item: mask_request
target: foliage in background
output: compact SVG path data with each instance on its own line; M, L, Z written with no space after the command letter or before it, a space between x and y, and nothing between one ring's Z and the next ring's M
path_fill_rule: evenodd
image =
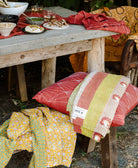
M127 0L114 0L114 4L113 3L111 0L89 0L88 6L85 9L84 0L8 0L11 1L20 1L25 2L23 1L29 2L29 6L35 5L37 4L45 7L54 6L59 6L76 11L77 11L88 9L92 8L92 10L95 10L104 6L105 7L113 7L113 5L117 6L126 5L127 5ZM132 6L133 6L137 7L138 5L138 0L131 0L132 4ZM87 11L89 10L85 10Z
M113 6L113 2L109 0L110 1L104 0L93 0L92 2L91 0L90 7L91 5L91 10L94 10L98 9L102 7L112 7Z
M35 5L37 4L45 7L54 6L58 6L65 7L65 8L73 10L78 11L82 9L83 9L83 0L42 0L44 1L40 0L17 0L20 1L25 1L29 2L29 6Z
M27 0L25 1L29 2L30 7L32 5L37 5L35 4L41 5L45 7L54 6L58 6L65 7L65 8L73 10L78 11L82 10L84 7L84 0L42 0L44 1L40 0ZM113 5L112 1L108 0L90 0L90 5L94 10L99 8L103 6L105 6L109 7ZM25 0L21 0L23 1Z
M58 5L63 7L77 11L78 11L82 8L80 7L83 7L83 0L58 0Z

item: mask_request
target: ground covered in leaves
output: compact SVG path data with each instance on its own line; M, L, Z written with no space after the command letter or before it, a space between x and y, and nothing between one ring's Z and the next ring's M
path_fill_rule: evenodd
M16 83L17 82L15 68L13 68L13 73L14 77L12 77L13 81L11 85L11 89L12 90L8 91L7 78L8 80L8 68L2 69L0 71L0 126L5 120L9 119L13 111L19 111L26 108L33 108L39 106L43 106L30 98L40 90L40 86L41 76L40 78L41 70L41 65L40 61L30 65L26 65L25 69L29 99L27 102L22 103L19 98L17 98L18 94L19 93L15 91L18 90ZM138 111L138 107L136 107L132 112L127 115L125 125L117 128L117 138L118 158L118 168L137 168L138 166ZM71 166L71 168L101 168L101 156L100 152L101 150L100 143L97 143L94 151L90 153L86 154L84 149L82 145L82 142L84 138L83 136L78 134L77 137L77 141L75 150ZM28 168L28 167L32 154L26 151L22 151L13 155L6 168ZM59 64L57 60L57 65L56 81L67 76L73 72L70 66L61 66L64 65L69 64L68 59L61 59ZM58 168L64 168L64 166L58 166Z

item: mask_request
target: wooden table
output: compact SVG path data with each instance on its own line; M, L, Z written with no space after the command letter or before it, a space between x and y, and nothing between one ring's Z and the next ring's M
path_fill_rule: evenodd
M55 82L56 57L84 51L88 51L88 72L97 71L104 71L104 57L105 37L117 34L112 32L97 30L87 30L81 25L70 25L69 28L62 30L49 30L41 34L34 35L30 34L18 36L16 36L9 38L0 40L0 68L9 67L16 65L18 74L19 86L20 93L22 101L27 101L27 92L23 64L32 62L42 60L42 69L41 84L42 88L46 87L51 84ZM51 7L46 10L50 10L62 16L66 17L76 13L70 10L64 8L58 7ZM88 152L91 148L90 144Z
M6 39L0 40L0 68L9 67L15 65L17 65L18 76L19 80L19 86L21 98L22 102L27 100L27 95L25 82L22 71L23 69L22 64L42 60L42 88L43 88L55 82L55 77L56 57L66 55L83 51L88 51L88 71L90 72L95 70L100 71L104 71L104 37L109 36L116 33L106 31L94 30L86 30L83 26L79 25L70 25L70 27L66 29L62 30L49 30L42 34L36 35L29 34L25 35L11 37ZM53 11L58 14L66 17L72 14L76 14L76 13L64 8L58 7L55 7L48 9Z

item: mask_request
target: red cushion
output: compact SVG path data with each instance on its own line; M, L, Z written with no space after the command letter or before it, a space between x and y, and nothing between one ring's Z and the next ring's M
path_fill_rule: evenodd
M138 105L138 88L134 86L131 84L130 83L126 90L120 101L117 109L111 126L117 126L124 125L125 121L125 119L126 115L134 109L134 107Z
M34 99L39 102L39 103L44 104L56 110L66 114L69 114L68 110L67 112L66 109L67 103L70 96L72 92L79 83L84 79L87 74L88 73L82 72L77 72L73 74L53 84L37 93L33 98Z
M69 112L65 110L68 102L68 100L72 92L79 83L84 79L87 74L88 73L82 72L77 72L73 74L53 84L37 93L33 98L34 99L40 103L48 106L60 112L67 114L69 114ZM138 88L130 84L129 85L125 92L120 101L113 120L111 126L117 126L124 125L124 120L126 115L137 105L138 105Z

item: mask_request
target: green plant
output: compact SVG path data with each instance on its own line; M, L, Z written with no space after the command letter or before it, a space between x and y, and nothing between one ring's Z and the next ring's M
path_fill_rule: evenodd
M82 151L81 156L85 157L83 156L86 156L86 154L87 153L83 152Z
M112 7L113 6L113 2L109 0L110 1L104 0L93 0L95 1L91 1L90 6L91 6L91 10L95 10L100 8L103 7Z
M94 151L93 155L93 159L96 159L96 153Z
M27 108L25 104L22 102L21 101L21 100L16 99L12 99L13 103L17 106L22 110Z
M124 132L117 132L116 137L118 138L122 136L127 135L129 133L126 131L122 131Z

